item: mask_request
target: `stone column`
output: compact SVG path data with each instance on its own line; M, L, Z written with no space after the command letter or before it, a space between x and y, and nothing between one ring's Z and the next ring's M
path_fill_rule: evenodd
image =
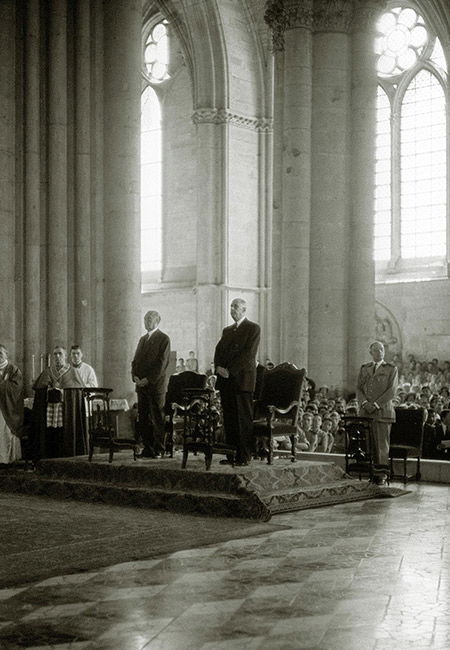
M50 0L48 10L49 31L48 37L48 231L48 283L47 338L49 350L56 344L66 345L68 332L68 154L67 131L67 7L66 0Z
M308 371L316 383L343 387L346 382L347 324L347 311L345 307L347 292L347 266L349 229L350 177L349 145L351 80L350 41L349 30L353 9L353 2L349 0L338 0L332 3L328 0L315 0L314 7L313 85L312 152L312 174L310 296L309 328L312 334L310 338Z
M15 64L16 60L15 51L15 0L6 0L0 3L0 155L0 221L1 225L0 248L0 305L0 329L1 343L7 347L13 360L15 355L15 292L14 288L15 270L15 249L13 244L15 240L15 88Z
M197 306L197 350L200 368L207 369L214 356L214 350L223 328L227 323L224 316L223 307L226 298L225 285L227 281L227 196L226 188L227 182L226 162L227 140L227 127L224 116L221 112L213 108L195 110L192 121L197 125L198 157L198 178L202 179L198 201L198 241L196 302Z
M41 248L41 212L40 208L41 196L40 188L41 180L40 149L40 55L39 51L40 37L40 0L31 0L26 4L24 50L24 195L24 294L24 368L27 392L29 392L31 380L36 378L40 368L41 341L40 314L41 305L40 296L41 272L40 252ZM33 378L32 355L35 356L35 370ZM26 326L33 322L33 327Z
M115 395L133 399L134 387L131 381L130 364L143 326L141 314L140 241L140 112L141 28L142 24L141 5L140 0L111 0L104 5L104 225L104 385L114 388Z
M271 307L272 326L271 331L271 343L270 348L273 362L277 363L282 359L281 336L281 278L282 244L283 204L282 198L283 192L282 180L283 176L283 122L284 50L276 50L274 54L274 104L273 111L274 115L273 132L273 191L272 214L272 255L271 278L272 282Z
M385 4L379 0L359 0L355 5L355 13L352 28L352 54L351 153L352 157L351 174L351 231L348 261L349 266L348 323L348 388L354 389L359 367L368 357L368 348L375 332L375 280L373 254L374 185L376 102L377 81L374 45L376 17Z
M74 215L75 278L74 289L74 324L75 340L82 348L86 358L91 361L92 345L92 294L91 247L92 243L91 230L91 100L90 96L91 80L91 41L90 0L78 0L75 11L75 143Z
M281 240L281 322L281 361L291 361L300 367L308 365L309 323L309 297L311 173L311 129L312 61L312 0L273 0L268 7L265 18L273 31L274 50L284 49L284 79L283 114L282 207L283 218Z

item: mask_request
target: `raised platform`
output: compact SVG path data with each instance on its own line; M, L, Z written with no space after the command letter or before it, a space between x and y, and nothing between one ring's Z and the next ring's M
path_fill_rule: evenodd
M59 498L170 510L179 512L267 520L274 514L284 512L380 497L395 496L401 491L390 488L380 488L367 482L348 477L342 469L331 462L299 461L292 463L286 459L277 459L272 466L256 461L247 467L233 467L219 464L220 457L214 457L211 469L205 472L203 457L190 456L187 468L181 470L181 456L170 459L133 461L129 450L115 454L113 464L108 463L106 454L97 454L90 464L85 456L72 458L41 460L35 472L9 468L0 471L0 490L7 492L18 492Z

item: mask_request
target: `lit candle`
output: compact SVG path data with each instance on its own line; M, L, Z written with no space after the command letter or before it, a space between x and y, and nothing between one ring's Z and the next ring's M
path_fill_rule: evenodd
M43 368L43 354L40 354L40 371L42 374Z
M35 356L36 355L32 354L32 379L35 379L36 375L35 374Z

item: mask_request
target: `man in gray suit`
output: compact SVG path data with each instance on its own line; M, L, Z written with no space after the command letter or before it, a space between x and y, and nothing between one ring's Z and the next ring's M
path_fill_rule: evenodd
M375 341L370 346L369 351L373 361L362 365L359 374L357 385L357 397L360 408L359 415L372 418L372 430L375 464L387 467L389 462L389 449L391 424L395 421L395 411L392 401L396 394L398 382L398 372L396 366L391 363L384 361L385 347L380 341ZM376 475L376 483L385 484L387 475L382 472Z
M159 329L160 315L157 311L150 311L145 314L144 323L148 333L140 338L132 364L132 379L136 386L138 402L138 410L139 430L144 446L141 457L156 458L164 452L164 415L163 410L166 387L166 375L170 354L170 338Z

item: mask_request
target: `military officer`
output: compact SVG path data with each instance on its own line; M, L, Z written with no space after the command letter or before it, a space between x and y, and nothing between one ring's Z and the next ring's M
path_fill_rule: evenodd
M398 382L398 371L395 365L384 360L384 346L380 341L375 341L370 346L369 351L373 361L362 365L359 374L357 386L357 397L360 408L359 415L372 418L372 432L375 464L388 467L389 459L389 448L391 424L395 421L395 411L392 401L396 394ZM387 472L375 475L376 482L383 485L386 481Z

